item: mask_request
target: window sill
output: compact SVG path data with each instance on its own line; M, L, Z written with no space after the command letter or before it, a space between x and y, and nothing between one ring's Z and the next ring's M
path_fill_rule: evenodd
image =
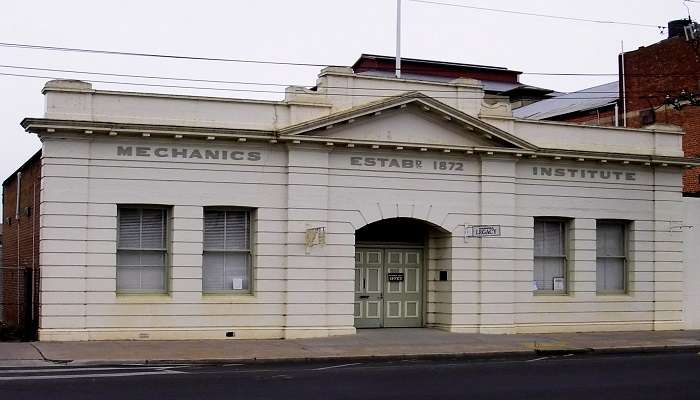
M534 291L532 292L534 296L569 296L569 292L560 292L541 290L537 290L539 291Z
M251 292L244 292L224 291L219 292L202 292L202 300L206 301L217 302L222 300L229 301L233 300L243 302L250 302L256 299L255 295Z
M612 291L608 292L596 292L596 296L607 297L629 297L631 296L629 292L625 291Z
M136 292L117 292L116 297L118 301L127 303L130 302L139 302L137 303L150 302L156 303L163 302L170 302L172 298L170 293Z

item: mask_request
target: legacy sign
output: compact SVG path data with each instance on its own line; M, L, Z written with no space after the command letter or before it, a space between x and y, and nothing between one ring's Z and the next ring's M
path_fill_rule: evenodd
M501 236L501 225L466 225L465 236L468 237L496 237Z
M168 158L179 159L219 160L248 161L259 161L263 158L260 151L247 151L235 150L187 148L165 147L129 146L117 146L116 151L116 155L120 157Z

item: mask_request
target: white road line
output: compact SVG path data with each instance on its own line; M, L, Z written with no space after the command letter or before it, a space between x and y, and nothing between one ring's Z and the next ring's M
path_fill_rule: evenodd
M160 371L149 371L143 372L121 373L97 374L86 374L64 375L47 375L27 376L5 377L0 377L0 381L30 380L42 380L65 379L92 378L102 378L125 377L155 375L178 374L184 374L185 372L166 370Z
M538 358L529 360L526 360L526 362L532 362L544 360L550 358L548 357L542 357Z
M0 370L0 375L9 374L14 374L29 373L38 372L36 373L45 372L63 372L86 371L100 371L123 370L145 369L150 370L161 370L175 368L170 366L164 367L159 367L151 366L145 367L99 367L77 368L68 368L62 367L46 368L24 369Z
M312 370L316 371L332 369L346 367L350 366L359 365L363 363L350 363L348 364L336 365L334 366L324 367L312 369Z

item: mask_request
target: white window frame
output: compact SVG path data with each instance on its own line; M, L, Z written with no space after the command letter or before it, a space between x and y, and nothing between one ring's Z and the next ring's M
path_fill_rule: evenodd
M203 220L202 243L203 247L202 260L202 292L205 294L252 294L254 278L253 273L253 230L254 210L248 208L226 207L218 207L204 207L203 212ZM223 253L224 255L228 253L245 254L247 258L247 266L246 271L248 282L248 287L243 289L209 289L205 288L205 275L206 271L205 258L207 252L212 253ZM247 241L248 249L226 249L208 248L205 241L206 215L209 211L215 212L234 213L244 213L246 217Z
M163 252L163 277L162 288L158 289L138 289L120 288L118 278L116 282L116 290L117 294L167 294L169 290L169 286L170 244L170 207L161 205L121 204L117 206L117 263L116 261L117 275L120 267L118 260L120 251L127 251L131 252L144 251L159 251ZM143 214L143 210L162 210L164 217L163 223L164 225L164 248L137 248L121 247L119 239L120 237L120 222L121 214L123 209L135 209L140 210L141 219Z
M537 295L568 295L569 291L569 239L570 219L559 217L534 217L533 226L533 293ZM547 223L553 223L552 222L561 224L562 231L562 235L561 239L562 243L562 255L540 255L536 254L535 236L534 232L538 222ZM562 290L546 289L537 289L535 277L537 260L538 258L545 259L550 259L554 258L563 260L563 267L564 289Z
M628 267L629 239L629 229L630 221L624 220L603 219L601 220L596 220L596 294L601 295L623 295L627 294L629 285L628 280L628 275L629 271ZM623 251L621 256L609 256L601 257L597 251L597 232L600 224L607 224L618 225L622 227L623 237L623 241L622 245ZM603 259L623 259L622 272L622 283L623 287L620 289L611 289L607 290L598 288L597 280L599 266L597 261Z

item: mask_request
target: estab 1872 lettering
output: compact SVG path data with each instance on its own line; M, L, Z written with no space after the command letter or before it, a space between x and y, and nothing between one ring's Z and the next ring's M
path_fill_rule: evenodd
M427 161L414 159L374 157L352 156L350 159L350 165L360 167L383 168L412 169L448 171L464 171L464 163L456 161Z

